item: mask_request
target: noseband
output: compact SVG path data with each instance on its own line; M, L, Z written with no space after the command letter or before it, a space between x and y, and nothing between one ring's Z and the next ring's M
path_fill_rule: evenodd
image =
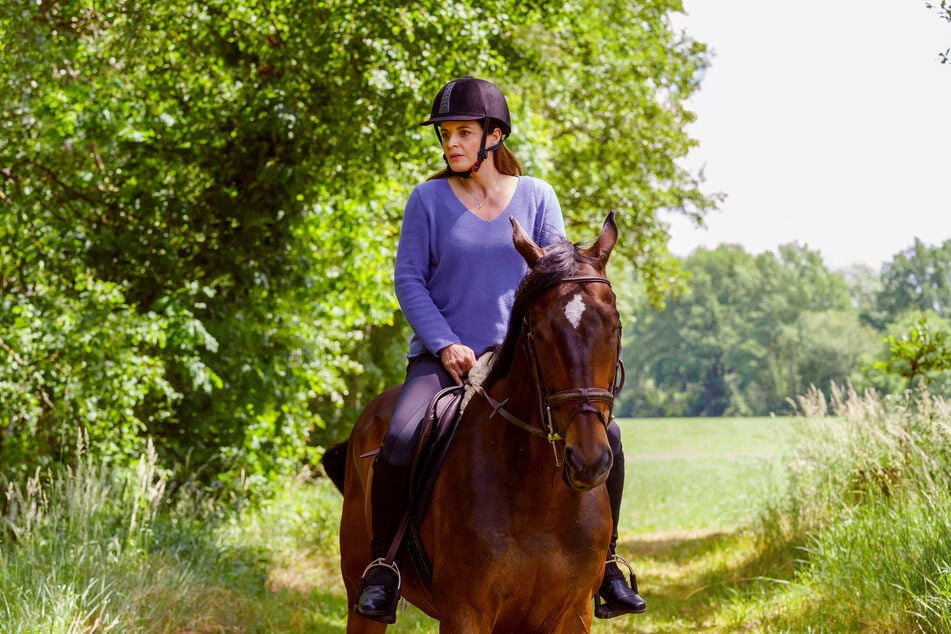
M557 467L561 467L556 442L565 438L554 429L551 411L555 408L571 405L577 405L565 427L565 434L577 415L584 413L594 413L607 430L613 419L611 415L615 398L623 386L625 377L625 372L621 356L621 337L618 333L617 370L610 390L594 387L574 388L553 392L547 386L542 375L541 366L536 347L537 336L532 328L530 314L523 321L526 350L530 358L533 378L538 394L540 417L543 427L536 427L525 422L513 415L504 408L509 398L500 403L491 398L485 390L478 388L478 390L493 408L492 416L497 413L510 422L532 434L546 438L552 445ZM552 286L570 283L602 283L611 286L610 280L595 276L570 276L554 282ZM608 416L595 406L596 402L607 406Z

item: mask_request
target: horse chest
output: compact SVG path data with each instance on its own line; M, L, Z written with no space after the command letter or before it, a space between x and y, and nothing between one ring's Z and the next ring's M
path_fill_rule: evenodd
M510 490L503 487L496 490L471 491L469 495L439 496L433 503L444 511L435 513L437 518L425 532L434 543L439 543L448 560L461 557L480 568L484 575L503 579L526 568L541 573L562 573L566 570L600 564L610 536L610 526L606 492L602 491L568 495L565 499L548 500L543 505L530 496L523 499L511 495Z

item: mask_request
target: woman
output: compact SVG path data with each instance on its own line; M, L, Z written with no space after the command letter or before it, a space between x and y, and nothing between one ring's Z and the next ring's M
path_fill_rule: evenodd
M509 109L502 93L493 83L465 76L446 84L435 97L430 118L420 125L433 125L443 149L446 168L415 188L405 207L395 267L395 289L403 312L412 329L406 378L381 449L374 461L371 494L372 561L362 577L355 612L385 623L393 623L399 595L399 568L385 558L405 512L409 493L409 470L422 411L440 389L461 383L480 355L503 341L517 286L528 268L513 246L509 216L514 216L522 227L530 228L533 239L541 248L564 239L564 223L558 199L548 183L522 175L519 162L503 143L511 131ZM644 601L628 586L614 559L618 514L623 484L623 458L617 424L608 430L616 464L607 480L615 528L605 575L599 594L604 604L597 612L602 618L645 611Z

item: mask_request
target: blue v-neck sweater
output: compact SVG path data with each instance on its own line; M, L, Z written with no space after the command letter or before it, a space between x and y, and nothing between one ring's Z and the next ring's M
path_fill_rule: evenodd
M540 247L565 239L564 222L558 200L551 186L547 182L521 175L511 202L496 219L486 222L468 210L453 193L446 179L431 180L418 185L411 194L404 212L394 272L395 290L402 310L413 332L408 355L413 357L428 351L438 356L439 350L453 343L464 343L478 355L504 340L517 286L527 271L527 265L514 248L510 218L514 217Z

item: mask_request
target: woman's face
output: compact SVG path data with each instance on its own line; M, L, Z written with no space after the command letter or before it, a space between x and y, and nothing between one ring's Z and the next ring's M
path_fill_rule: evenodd
M477 159L482 137L482 126L479 121L474 120L470 121L449 121L440 123L440 136L442 140L442 148L450 168L454 171L461 172L470 169ZM490 147L500 140L500 132L497 128L487 136L486 147Z

